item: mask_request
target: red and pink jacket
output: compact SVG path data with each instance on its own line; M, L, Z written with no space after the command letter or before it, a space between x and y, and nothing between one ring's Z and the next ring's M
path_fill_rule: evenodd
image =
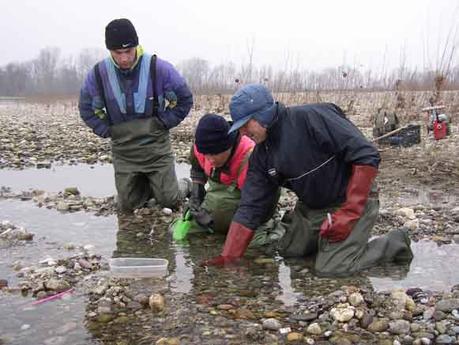
M247 175L248 165L247 155L253 150L255 143L253 140L246 136L242 136L239 141L229 161L225 165L227 169L222 169L220 176L220 183L226 185L230 185L236 182L238 189L242 189ZM196 145L194 145L193 149L195 157L207 177L211 176L214 168L209 161L205 157L205 155L197 151ZM241 164L245 164L244 165L241 170Z

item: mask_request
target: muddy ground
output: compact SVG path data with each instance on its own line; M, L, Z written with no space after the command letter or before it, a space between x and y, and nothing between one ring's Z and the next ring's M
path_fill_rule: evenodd
M305 260L285 261L278 257L267 257L251 251L241 267L227 270L205 269L198 265L202 259L218 253L224 238L203 236L193 239L183 248L170 243L167 225L177 214L154 207L140 210L131 217L115 217L113 198L82 195L72 186L58 193L35 190L13 190L0 182L0 205L23 203L32 209L45 208L57 219L49 218L49 225L58 219L57 215L76 214L82 218L105 217L114 221L116 229L109 235L117 238L114 253L98 252L94 246L48 239L46 230L39 236L5 218L0 207L0 275L0 305L11 321L0 321L0 344L98 344L372 344L454 344L459 340L459 280L453 281L441 289L423 289L424 281L435 279L428 270L417 286L400 289L393 287L377 291L370 276L404 276L410 267L389 268L344 279L316 278ZM383 234L395 227L408 227L414 243L435 243L434 251L442 252L459 242L459 133L457 122L453 122L452 136L437 142L425 130L423 114L419 112L429 95L423 93L407 94L402 121L422 124L422 142L411 147L379 146L382 159L378 180L381 202L381 213L373 234ZM0 169L34 169L65 165L110 163L109 141L96 138L79 120L75 100L48 104L22 103L0 106ZM357 94L336 94L278 95L287 103L299 103L303 101L334 101L347 110L350 118L370 137L371 114L382 105L391 106L392 93ZM162 279L139 281L112 278L108 270L108 260L112 256L151 256L169 258L171 273ZM186 162L193 129L200 116L209 111L226 113L228 98L222 97L199 97L191 115L171 135L178 162ZM459 117L458 93L451 92L444 95L454 120ZM284 209L292 208L294 200L287 192L281 201ZM43 260L39 253L46 247L53 256ZM64 295L49 302L45 300L60 293ZM455 265L445 258L446 265ZM31 306L36 300L44 303Z

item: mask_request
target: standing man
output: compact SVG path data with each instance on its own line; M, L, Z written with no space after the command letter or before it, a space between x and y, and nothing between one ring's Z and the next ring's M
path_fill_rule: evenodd
M250 160L248 173L238 210L233 218L221 255L204 263L208 265L222 265L236 261L242 257L257 227L266 216L267 209L279 187L284 187L294 191L298 198L290 223L284 223L285 234L275 245L282 256L304 256L315 255L315 271L322 275L347 275L384 262L412 260L409 237L404 230L394 230L387 235L368 242L371 230L376 221L379 208L379 202L374 182L380 160L377 150L345 116L341 109L333 104L317 104L289 107L274 101L270 91L263 85L251 84L243 87L235 93L230 102L230 111L234 123L229 132L237 130L257 143Z
M110 52L110 56L97 64L89 72L81 90L79 102L80 115L86 124L101 138L111 137L113 163L115 172L115 179L118 196L118 207L121 212L128 212L143 206L152 196L162 206L175 208L179 199L186 194L185 180L180 194L175 171L175 165L168 131L179 124L188 115L193 103L192 94L185 81L172 65L168 62L145 53L138 43L138 36L132 23L127 19L115 19L105 27L105 39L106 47Z

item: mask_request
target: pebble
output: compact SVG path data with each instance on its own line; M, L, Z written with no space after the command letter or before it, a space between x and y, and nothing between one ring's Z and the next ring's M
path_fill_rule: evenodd
M317 323L312 323L307 327L306 331L307 333L315 335L320 335L322 332L322 330L319 324Z
M276 319L272 318L268 318L263 321L262 325L264 329L272 330L277 331L282 327L281 323Z
M164 310L165 308L165 301L164 297L160 294L154 293L156 294L152 294L149 298L149 303L150 309L154 312L160 312Z
M333 318L338 321L341 322L346 322L353 318L354 314L355 311L353 307L348 306L344 305L338 305L338 307L334 308L332 308L330 312Z
M439 335L435 340L436 344L451 344L455 343L455 338L445 334L441 334L443 335Z
M162 211L162 213L168 216L172 215L173 212L172 209L168 208L163 208Z

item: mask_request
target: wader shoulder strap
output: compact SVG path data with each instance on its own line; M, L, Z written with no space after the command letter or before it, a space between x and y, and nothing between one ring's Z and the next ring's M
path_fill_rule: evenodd
M111 124L111 119L109 114L108 113L108 109L106 103L105 93L101 76L100 69L100 63L97 63L94 69L96 82L98 90L104 106L106 115L107 115L108 122Z
M156 54L153 54L151 58L150 69L150 73L152 85L153 99L153 108L152 106L153 112L153 116L157 116L158 114L159 105L157 88L156 81L156 62L157 58Z
M242 171L248 163L250 156L253 150L254 149L250 149L246 154L243 160L242 160L237 173L237 177L239 177Z

